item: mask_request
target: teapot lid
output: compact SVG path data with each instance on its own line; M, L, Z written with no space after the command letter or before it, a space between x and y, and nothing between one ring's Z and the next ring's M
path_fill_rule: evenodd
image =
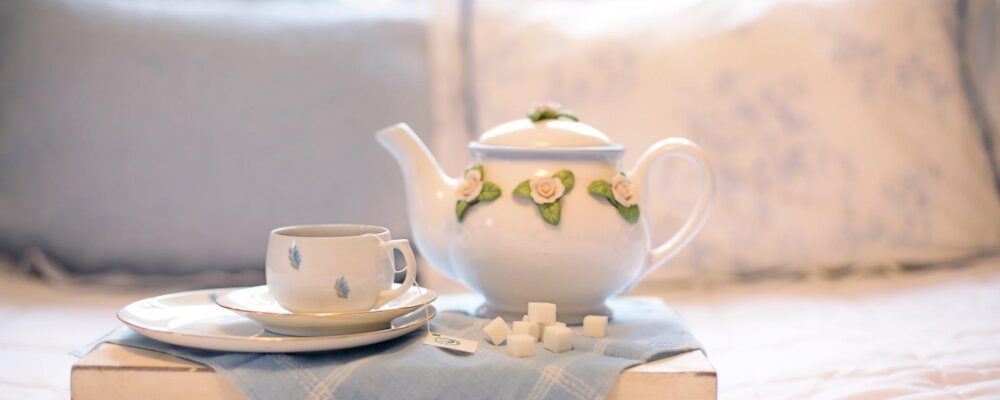
M516 147L549 148L600 147L613 145L612 141L606 135L589 125L579 122L578 118L570 111L562 108L558 103L549 102L536 106L526 117L501 124L484 132L479 139L479 143L486 145Z

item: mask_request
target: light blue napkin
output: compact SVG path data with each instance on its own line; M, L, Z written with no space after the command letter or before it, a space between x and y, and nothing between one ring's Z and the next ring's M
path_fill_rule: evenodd
M700 345L670 308L657 298L626 297L611 299L608 303L615 313L606 338L593 339L582 336L580 327L571 327L575 333L573 350L559 354L548 352L540 343L536 344L536 356L529 358L514 358L506 354L506 347L489 345L481 329L489 321L472 317L466 313L477 305L477 297L461 296L443 296L434 304L442 310L432 323L433 332L480 341L477 351L468 356L421 344L427 332L422 329L392 341L354 349L317 353L281 354L232 353L199 350L170 345L146 338L125 327L121 327L95 342L76 350L74 354L81 357L101 343L106 342L163 352L205 364L232 381L251 399L350 398L415 399L602 399L608 394L625 368L644 362L699 349Z

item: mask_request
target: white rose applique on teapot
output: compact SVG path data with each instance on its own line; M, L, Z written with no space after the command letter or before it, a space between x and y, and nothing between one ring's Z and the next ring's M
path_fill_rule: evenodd
M714 175L699 146L684 138L664 138L645 151L630 170L622 169L621 157L625 149L594 128L579 121L576 116L550 103L538 107L526 117L493 127L469 145L474 161L458 180L446 175L423 143L406 124L398 124L376 133L377 140L394 155L404 174L411 227L418 250L439 270L483 295L487 303L476 312L483 317L501 316L520 319L529 301L558 303L560 321L577 324L585 315L612 315L604 303L607 298L628 289L668 260L696 235L707 217L714 195ZM656 159L677 155L692 161L701 171L701 188L695 207L680 230L665 243L653 247L639 194L645 187L647 172Z

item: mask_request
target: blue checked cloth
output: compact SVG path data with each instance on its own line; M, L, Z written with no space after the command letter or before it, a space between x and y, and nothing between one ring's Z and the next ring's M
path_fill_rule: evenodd
M629 366L701 348L674 311L659 299L636 297L613 298L608 303L615 313L606 338L593 339L582 336L580 327L571 327L575 332L573 350L560 354L550 353L538 342L535 357L515 358L506 354L506 347L490 345L486 340L481 328L489 321L472 317L467 314L482 302L476 295L441 296L435 304L441 311L432 324L433 332L480 341L477 351L469 356L421 344L426 334L424 328L392 341L359 348L321 353L273 354L213 352L170 345L146 338L125 327L119 328L95 342L74 351L80 358L99 344L105 342L163 352L208 365L233 382L251 399L585 399L602 399L612 389L622 371Z

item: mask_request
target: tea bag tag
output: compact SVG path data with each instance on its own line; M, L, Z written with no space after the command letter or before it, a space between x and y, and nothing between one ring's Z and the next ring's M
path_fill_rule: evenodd
M429 333L423 342L423 344L441 348L451 350L467 353L474 353L478 345L478 341L442 335L438 333Z
M470 354L474 353L478 345L478 341L471 340L442 335L438 333L432 333L430 325L430 315L427 307L423 307L427 321L425 327L428 332L423 344L447 350L451 350ZM413 285L417 287L418 294L423 295L420 287L415 281Z

